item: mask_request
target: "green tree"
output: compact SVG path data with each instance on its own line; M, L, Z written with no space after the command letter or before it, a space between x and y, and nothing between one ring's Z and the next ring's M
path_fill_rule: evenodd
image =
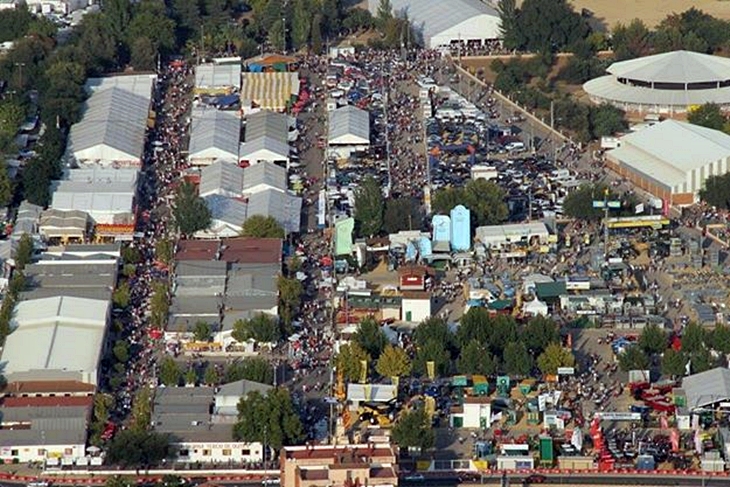
M28 264L32 262L34 251L34 247L33 238L25 232L21 237L16 248L14 257L15 267L18 271L23 271Z
M210 225L211 221L211 213L204 199L200 198L197 194L195 185L185 180L178 188L176 195L175 203L172 214L175 227L183 236L189 236L198 231L207 229Z
M512 341L507 344L504 350L503 361L503 369L508 375L520 377L529 375L532 368L532 358L530 355L524 342L520 341Z
M386 201L383 221L383 229L389 234L397 233L402 230L417 230L421 228L422 224L422 215L420 209L412 199L408 198L400 198L398 199L389 199Z
M169 356L165 356L162 360L159 367L159 378L162 383L167 386L177 386L180 384L182 377L182 372L180 367L173 358Z
M122 280L117 286L113 293L112 298L113 303L115 307L123 309L128 306L131 298L131 291L127 280Z
M166 7L164 3L153 0L143 0L136 4L134 14L126 30L127 41L131 44L136 40L143 38L148 38L154 50L164 53L169 52L174 48L176 39L175 34L175 24L174 20L170 19L166 12Z
M378 374L387 378L404 376L410 373L411 367L411 361L404 349L388 344L378 358L375 368Z
M637 345L632 345L625 348L623 352L619 354L618 358L619 366L623 371L638 370L646 370L650 363L649 358L643 350Z
M162 238L157 241L155 245L155 255L156 259L163 263L168 265L172 263L174 258L174 248L175 246L172 240L166 238Z
M550 343L559 343L561 339L557 324L552 319L540 316L529 319L525 329L524 334L528 350L535 356L539 356Z
M687 115L687 119L690 123L701 126L721 131L725 128L727 121L725 116L718 105L714 103L706 103L698 107L689 111Z
M649 324L643 329L638 342L638 346L646 353L650 355L657 354L665 350L667 345L667 337L665 331L655 324Z
M245 379L246 380L267 384L273 384L274 375L272 366L267 360L261 357L249 357L231 364L226 369L224 374L223 383L227 383Z
M123 340L117 340L114 345L112 351L115 358L118 362L122 363L126 363L129 359L129 348L127 342Z
M362 371L363 361L367 364L371 363L371 358L363 348L358 344L354 342L349 342L351 343L340 346L339 352L335 358L334 363L337 370L342 373L344 379L350 382L359 382L362 376Z
M270 391L264 396L256 391L250 393L245 397L241 399L238 405L238 420L233 429L233 436L237 441L256 442L264 442L273 449L278 450L285 445L295 445L300 443L306 438L303 426L298 412L295 408L287 389L283 388L277 388Z
M651 43L651 33L642 20L637 18L632 20L628 25L618 24L614 28L612 32L611 39L614 55L617 61L619 61L641 57L650 54L652 48Z
M428 415L422 407L418 409L412 410L403 413L393 427L391 435L396 444L402 448L417 448L423 451L433 448L435 444L435 433L430 422Z
M315 15L312 21L311 32L311 46L313 53L318 54L322 52L322 47L323 43L322 36L322 31L321 27L322 23L322 16L318 14L319 15Z
M661 362L661 370L663 374L673 378L683 376L686 370L687 358L683 353L670 348L669 348L664 351Z
M7 207L11 202L13 197L14 187L13 183L8 173L7 167L4 163L0 168L0 207Z
M365 350L372 359L376 360L378 359L388 343L387 339L378 322L374 318L368 317L361 320L352 340Z
M607 103L604 103L590 108L589 115L590 128L592 137L596 139L605 136L610 136L627 129L628 125L625 119L625 111Z
M375 19L376 25L379 29L383 29L387 22L393 18L392 7L390 0L380 0L379 2Z
M363 237L371 237L379 234L383 225L383 215L384 209L383 194L379 185L375 178L368 176L364 180L356 192L355 197L355 212L354 216L356 223L359 235Z
M569 193L565 198L563 206L565 214L570 217L583 220L596 221L601 219L604 215L602 210L593 207L593 201L597 200L602 201L606 198L605 194L607 190L606 186L590 184L588 185L583 185Z
M446 350L453 350L455 338L444 319L433 317L422 322L415 330L413 336L414 341L417 347L421 347L430 341L434 341L442 343Z
M190 366L186 371L184 376L184 380L185 384L194 385L197 383L198 378L197 373L194 367Z
M519 13L515 0L499 0L497 4L497 11L499 12L501 21L500 28L504 47L507 49L516 49L524 44L523 35L519 23Z
M475 339L471 339L461 350L456 366L459 373L469 375L478 374L490 376L496 372L496 362L494 357L489 351L487 347Z
M571 367L575 365L575 357L569 350L563 347L558 343L550 343L545 349L537 358L537 364L539 368L544 375L556 375L559 367Z
M268 34L267 38L270 45L277 51L283 51L286 47L285 43L286 37L286 28L281 19L278 19L273 23L268 31Z
M137 431L149 431L151 424L151 414L152 396L149 388L141 388L135 396L132 405L130 429Z
M585 39L588 35L590 30L585 20L577 13L573 9L567 0L523 0L517 15L518 31L522 33L522 44L514 47L530 51L559 51L581 39Z
M283 228L273 216L253 215L243 222L241 235L245 237L266 238L285 238L285 232Z
M722 209L730 209L730 173L717 176L709 176L705 181L703 187L699 193L700 198L709 205Z
M193 334L196 341L201 342L207 342L211 341L213 332L211 325L205 321L200 320L195 323Z
M112 464L116 464L125 467L132 467L136 466L145 467L155 466L161 463L163 459L171 458L170 439L168 435L154 432L131 429L126 429L118 432L111 441L107 453L107 460Z
M304 0L295 0L293 8L292 31L292 38L293 48L297 50L306 45L309 40L312 14L307 7L307 2Z
M730 354L730 326L723 324L717 324L711 334L711 345L713 349L718 351L724 354Z
M449 214L455 205L462 204L471 211L472 226L493 225L503 222L508 217L509 213L505 200L505 192L493 182L482 179L468 181L464 188L444 188L435 192L432 207L434 213Z
M427 375L428 371L428 362L434 362L434 371L436 376L445 376L450 372L451 366L451 356L449 351L445 347L445 343L437 341L434 339L428 339L423 345L419 345L416 352L414 363L414 370L423 375Z
M463 348L472 341L488 346L490 344L492 335L492 320L487 309L483 307L472 307L461 317L459 326L456 332L456 340L460 347Z
M218 372L214 364L209 364L205 369L203 377L203 381L206 385L210 386L214 386L220 384L220 377Z
M286 328L290 326L301 304L302 297L304 290L301 282L295 278L288 278L280 276L277 281L277 285L279 293L279 314Z
M249 319L240 319L235 322L232 333L232 337L239 342L244 342L251 339L257 342L268 343L277 343L282 337L281 327L277 320L273 317L264 313L260 313Z
M711 369L717 366L717 360L715 359L707 348L702 348L691 353L689 358L691 371L692 374L700 373Z
M163 282L159 281L152 284L152 297L150 303L150 320L153 326L157 328L163 328L166 326L169 312L169 295L167 285Z
M692 354L704 348L705 346L706 334L702 326L693 322L688 323L682 331L681 341L682 351L689 354Z
M130 62L135 69L139 71L150 71L155 69L158 53L152 40L149 37L143 36L133 39L131 42L130 55Z

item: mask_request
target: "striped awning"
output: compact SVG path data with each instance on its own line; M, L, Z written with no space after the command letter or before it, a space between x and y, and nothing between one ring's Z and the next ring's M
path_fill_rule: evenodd
M255 73L250 72L242 74L241 100L243 105L255 105L262 109L278 111L282 111L286 109L288 104L294 96L298 95L300 85L297 73L283 72L277 72Z

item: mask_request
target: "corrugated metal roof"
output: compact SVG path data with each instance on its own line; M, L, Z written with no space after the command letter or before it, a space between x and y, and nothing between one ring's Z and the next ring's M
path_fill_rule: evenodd
M621 146L607 152L610 156L664 184L671 186L684 182L689 171L730 156L730 136L719 131L684 122L666 120L621 138Z
M221 161L216 162L202 169L199 187L199 194L203 197L214 194L241 195L244 182L244 169L233 163Z
M120 88L131 92L148 100L151 100L152 94L152 88L157 78L156 74L144 74L140 75L122 75L88 79L85 85L86 90L92 94L101 91L112 88Z
M8 337L2 353L2 360L5 364L4 372L10 382L14 372L53 370L63 370L81 373L85 382L94 383L105 336L110 302L63 296L20 302L16 307L12 324L15 329Z
M267 136L248 141L241 146L240 157L242 160L255 161L280 161L287 160L289 155L289 148L288 143L284 142L272 137Z
M149 99L116 86L95 93L86 101L82 120L71 127L69 138L69 151L78 160L102 160L112 162L116 160L132 160L139 159L143 151L147 119L149 114Z
M285 169L270 161L264 161L247 167L243 171L243 190L244 192L260 185L265 185L281 191L286 191L287 187L287 173Z
M730 59L697 52L678 50L614 63L606 70L616 77L652 82L673 83L693 83L716 82L730 79Z
M369 113L366 111L351 105L348 105L337 109L330 113L329 124L329 131L328 135L330 144L368 144L370 141L370 124Z
M220 159L237 163L240 141L241 121L236 113L208 108L192 110L191 133L188 158L193 162L197 159Z
M249 197L247 217L258 215L270 216L277 220L283 227L287 233L292 232L298 232L300 229L302 199L276 190L268 189L263 191L255 193Z
M211 216L212 220L217 220L239 228L247 217L248 209L247 203L233 198L214 194L205 197L204 199L211 212Z
M606 101L635 105L642 105L646 108L676 106L684 110L689 106L713 103L724 105L730 104L730 87L696 90L661 90L629 85L618 82L614 76L609 75L596 78L585 83L582 88L590 97Z
M687 400L687 407L691 409L701 407L708 406L719 402L723 402L730 399L730 370L724 367L719 367L707 371L685 377L682 382L682 388L685 392Z
M271 137L279 140L283 142L287 141L288 124L287 115L268 111L261 111L250 115L246 119L246 141L250 141L258 138L267 137Z
M210 88L214 89L225 88L233 88L240 89L241 85L241 79L242 67L240 63L233 63L231 64L210 64L200 65L195 68L195 84L196 88Z

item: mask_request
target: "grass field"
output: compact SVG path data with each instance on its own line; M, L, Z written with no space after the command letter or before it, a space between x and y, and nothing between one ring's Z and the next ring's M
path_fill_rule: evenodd
M647 26L653 27L671 13L680 13L694 6L699 9L711 15L721 19L730 20L730 0L570 0L578 12L584 7L594 13L595 19L603 23L606 28L610 29L617 23L627 23L636 18L642 19Z

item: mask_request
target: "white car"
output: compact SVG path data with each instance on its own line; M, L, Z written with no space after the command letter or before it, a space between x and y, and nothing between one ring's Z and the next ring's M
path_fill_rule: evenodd
M404 477L404 480L414 482L420 482L425 481L425 477L421 474L411 474Z

